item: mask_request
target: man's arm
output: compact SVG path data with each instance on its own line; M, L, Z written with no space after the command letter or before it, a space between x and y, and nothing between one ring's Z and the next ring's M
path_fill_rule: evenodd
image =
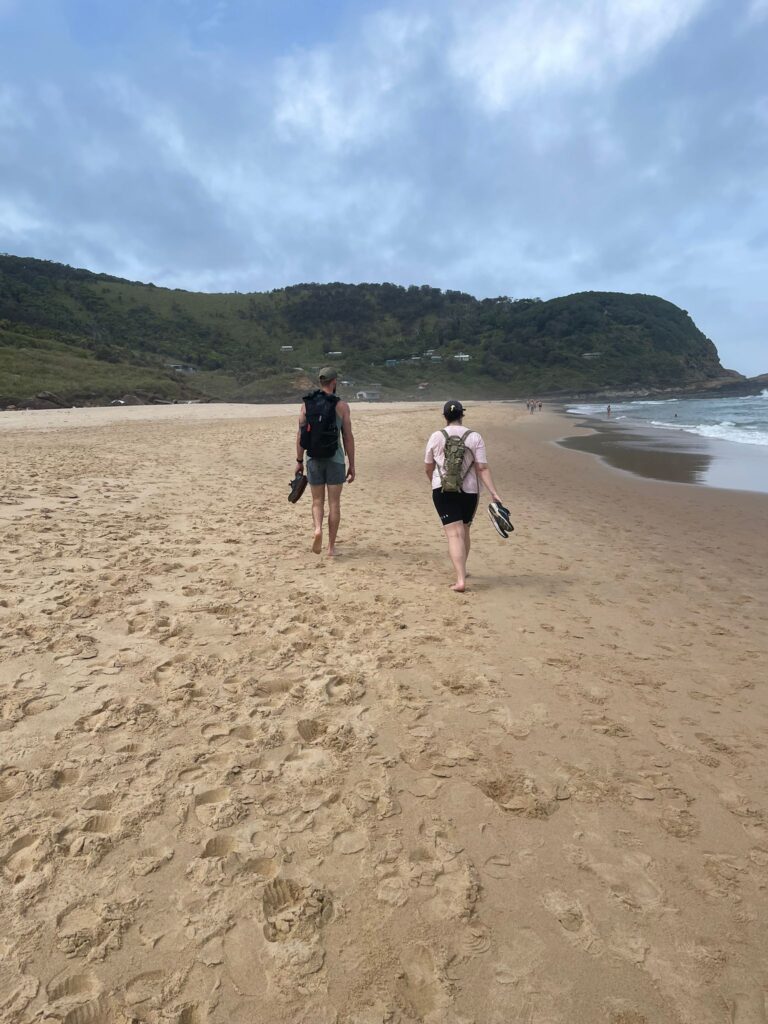
M301 405L300 415L296 438L296 456L297 468L301 468L303 471L304 459L304 450L301 445L301 431L306 422L306 409L304 404Z
M478 476L485 487L490 493L493 500L500 502L501 500L495 488L491 475L490 470L487 463L478 463L474 464Z
M433 461L429 462L425 462L425 472L428 479L431 483L433 476L434 472L437 464Z
M342 422L342 436L345 450L348 461L348 468L346 476L347 483L355 480L355 443L351 423L351 412L349 404L345 401L339 403L338 407Z

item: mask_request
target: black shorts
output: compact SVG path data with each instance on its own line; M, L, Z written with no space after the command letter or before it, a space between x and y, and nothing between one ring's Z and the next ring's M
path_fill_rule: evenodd
M471 524L477 509L479 498L478 494L459 492L443 492L440 487L432 490L433 502L443 526L456 522L463 522L466 526Z

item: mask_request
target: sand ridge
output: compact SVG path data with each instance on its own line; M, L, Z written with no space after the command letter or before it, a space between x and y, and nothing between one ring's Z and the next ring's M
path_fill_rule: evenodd
M449 594L450 568L420 462L436 411L422 407L354 409L359 479L346 490L337 562L310 554L309 503L287 504L294 432L286 414L216 421L200 412L138 422L118 416L110 423L4 434L0 564L0 1019L20 1024L47 1019L76 1024L290 1021L366 1024L418 1022L764 1023L768 817L764 791L766 607L764 501L757 497L635 481L548 442L564 430L552 414L528 418L511 406L476 405L471 419L486 435L496 482L512 510L517 533L505 544L481 517L475 528L471 594Z

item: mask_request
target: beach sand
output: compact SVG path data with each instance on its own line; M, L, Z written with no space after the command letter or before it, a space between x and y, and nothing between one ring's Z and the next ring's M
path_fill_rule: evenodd
M426 437L440 422L436 406L353 407L359 479L345 490L338 560L312 556L309 496L290 506L295 409L208 406L0 414L0 1021L7 1022L198 1024L406 1024L765 1024L768 982L767 608L766 496L641 480L550 442L574 430L553 412L530 417L510 405L474 405L467 421L484 432L497 485L511 509L516 531L506 543L493 531L482 508L473 533L471 593L452 595L450 565L421 464Z

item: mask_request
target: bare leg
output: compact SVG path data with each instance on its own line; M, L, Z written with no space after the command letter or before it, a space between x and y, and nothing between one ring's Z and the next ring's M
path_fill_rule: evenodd
M456 583L450 589L459 592L464 592L466 585L466 561L465 528L462 522L447 524L444 529L448 542L449 556L454 566L457 577Z
M332 558L335 554L335 544L340 521L340 506L342 485L328 485L327 489L328 493L329 512L328 515L328 546L327 555Z
M325 484L319 485L311 485L312 503L312 515L314 527L314 537L312 547L312 551L316 554L320 553L322 546L322 533L324 514Z
M470 529L470 525L464 524L465 557L465 565L468 560L469 555L471 546ZM470 574L467 570L466 574L467 578Z

